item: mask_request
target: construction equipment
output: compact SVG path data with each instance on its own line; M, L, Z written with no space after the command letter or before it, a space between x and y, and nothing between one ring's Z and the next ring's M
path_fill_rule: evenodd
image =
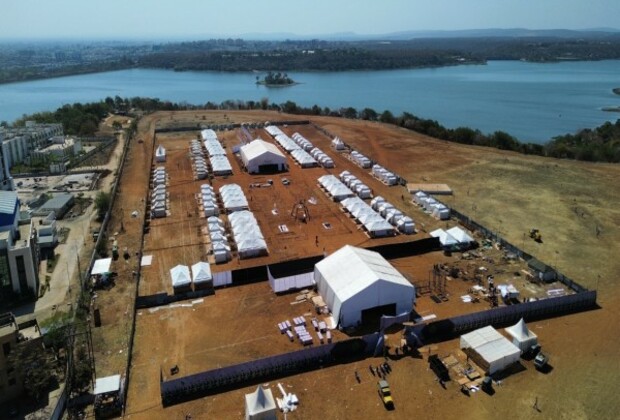
M390 410L394 408L394 403L391 395L391 391L388 382L385 380L381 380L377 382L378 391L379 395L385 407Z
M542 243L542 237L540 231L537 229L531 229L529 234L530 238L534 239L536 242L541 243Z

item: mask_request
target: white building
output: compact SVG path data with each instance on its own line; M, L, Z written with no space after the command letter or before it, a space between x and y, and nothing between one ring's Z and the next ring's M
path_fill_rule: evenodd
M240 154L243 163L249 173L267 173L287 170L287 158L276 146L260 139L256 139L240 148Z
M314 277L319 293L323 298L338 324L343 327L355 326L366 322L375 320L381 315L393 315L411 312L415 298L415 287L386 260L379 253L347 245L329 256L315 265Z
M3 165L8 169L15 165L25 162L35 149L47 145L48 140L53 137L63 135L63 129L61 124L38 124L33 121L27 121L23 127L0 128L0 138L2 142Z

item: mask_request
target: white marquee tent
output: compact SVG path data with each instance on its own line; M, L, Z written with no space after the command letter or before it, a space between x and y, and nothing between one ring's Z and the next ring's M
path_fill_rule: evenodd
M488 365L488 373L491 374L503 370L515 362L519 361L521 352L519 348L512 343L491 326L488 326L463 335L460 340L460 347L463 349L473 349Z
M166 152L165 148L161 145L159 145L156 150L155 157L156 155L156 162L165 162L166 160Z
M456 245L460 242L444 230L442 229L438 229L431 232L430 231L430 236L439 238L440 244L445 247Z
M537 335L530 330L529 330L523 319L523 318L516 324L512 326L505 328L506 333L512 337L512 343L519 348L521 352L527 351L531 346L537 344Z
M379 253L347 245L324 259L315 265L314 278L319 292L339 324L344 327L355 326L362 322L363 311L380 307L387 312L394 314L401 314L411 311L415 298L415 290L413 285L408 281L386 260Z
M447 234L448 234L458 241L461 244L468 244L476 241L468 234L468 233L459 227L457 226L447 230Z
M245 403L246 407L245 412L245 420L277 420L277 407L272 393L270 389L266 389L259 385L255 392L245 395Z
M260 139L256 139L240 148L240 155L243 163L249 173L257 173L276 170L281 171L286 170L287 162L286 156L273 144Z
M220 187L219 191L223 201L224 207L227 211L232 212L243 210L248 208L248 202L240 186L236 184L227 184Z
M190 287L191 285L191 277L189 267L184 265L177 265L170 270L171 280L172 278L172 284L174 289Z
M238 254L241 259L254 257L267 254L268 252L266 242L254 216L250 211L245 210L235 212L229 215L229 221L231 225L234 238L237 245Z
M197 262L196 264L192 265L191 269L193 282L195 287L198 288L212 286L213 280L209 263L205 262Z

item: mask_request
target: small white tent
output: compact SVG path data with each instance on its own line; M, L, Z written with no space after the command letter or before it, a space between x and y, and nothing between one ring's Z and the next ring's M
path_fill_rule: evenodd
M161 145L159 145L156 150L156 154L155 152L156 158L156 162L165 162L166 160L166 152L165 148Z
M254 393L244 395L246 408L245 417L246 420L277 420L277 407L272 393L270 389L265 389L259 385Z
M527 350L533 345L537 344L537 335L530 330L529 330L522 317L519 322L512 326L505 328L506 333L512 337L512 343L520 349L522 353Z
M459 227L457 226L456 226L452 228L447 230L447 233L455 239L461 244L468 244L476 241L465 231Z
M195 288L205 288L213 286L213 280L209 263L205 262L198 262L191 267L193 281Z
M189 267L184 265L177 265L170 270L173 288L176 290L191 288L191 279Z

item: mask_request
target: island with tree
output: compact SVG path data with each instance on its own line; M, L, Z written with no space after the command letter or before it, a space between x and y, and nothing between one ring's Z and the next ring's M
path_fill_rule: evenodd
M268 87L277 87L290 86L298 84L285 73L277 72L275 73L270 71L262 80L257 75L256 80L256 84L264 85Z

